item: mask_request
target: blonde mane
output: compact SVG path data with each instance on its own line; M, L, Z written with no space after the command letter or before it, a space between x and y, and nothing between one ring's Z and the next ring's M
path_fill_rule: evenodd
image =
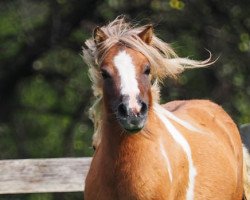
M167 77L177 78L176 76L188 68L195 68L204 67L212 64L211 59L211 53L208 59L201 61L192 60L187 58L180 58L174 51L169 44L164 42L153 34L151 45L144 43L138 35L138 34L144 30L147 25L143 26L134 25L128 22L126 22L124 17L119 16L116 19L105 26L101 27L101 30L107 35L107 39L97 46L93 37L92 37L85 41L86 47L83 48L83 58L89 67L90 78L93 84L92 88L96 101L90 109L89 115L93 122L95 127L95 132L93 138L93 145L97 147L101 140L102 98L102 79L98 69L98 67L111 47L117 43L121 43L142 53L149 61L151 65L151 73L152 79L156 80L152 87L152 90L154 101L159 101L159 87L157 83L157 80L162 80Z

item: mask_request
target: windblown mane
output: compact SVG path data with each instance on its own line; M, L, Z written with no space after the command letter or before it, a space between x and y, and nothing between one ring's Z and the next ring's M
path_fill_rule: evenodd
M93 37L89 38L85 42L86 47L83 47L83 59L89 66L89 72L91 80L93 84L92 88L96 100L89 112L90 117L94 123L95 131L93 138L93 146L99 145L101 138L100 132L101 134L102 98L102 79L98 69L99 64L102 62L109 49L114 45L119 42L142 53L149 61L151 65L151 74L153 79L156 80L152 87L152 92L154 101L158 101L159 97L159 88L157 82L157 80L162 80L167 77L175 77L186 69L191 68L205 67L213 63L211 60L211 53L208 59L201 61L192 60L187 58L180 58L169 45L154 35L153 35L151 44L149 46L141 40L138 34L144 30L146 26L137 26L125 21L124 17L119 16L116 19L105 26L101 27L101 30L107 35L107 39L97 46Z

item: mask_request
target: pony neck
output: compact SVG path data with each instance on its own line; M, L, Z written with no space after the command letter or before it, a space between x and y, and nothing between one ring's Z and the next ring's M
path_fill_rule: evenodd
M158 186L154 184L164 185L167 189L171 181L172 177L169 175L171 171L165 160L166 154L164 148L164 144L161 140L162 136L161 132L156 122L157 118L154 112L153 108L151 108L148 114L148 118L144 128L140 132L133 134L128 134L123 130L115 119L104 116L102 136L101 142L98 148L97 154L102 155L103 158L101 168L109 169L112 172L109 178L105 174L105 179L111 181L118 181L122 187L118 187L116 192L124 197L124 199L140 199L141 196L146 197L145 199L153 199L155 193L148 190L148 188L154 188ZM166 199L167 197L163 195L156 199ZM160 171L163 173L156 173ZM170 193L168 190L166 194ZM160 155L162 156L155 156Z

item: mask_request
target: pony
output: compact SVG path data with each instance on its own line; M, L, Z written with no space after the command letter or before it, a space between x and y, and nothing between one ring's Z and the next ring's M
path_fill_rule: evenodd
M92 37L86 41L83 50L83 59L88 64L90 77L93 83L92 87L95 98L93 105L90 109L90 117L94 123L95 132L93 136L93 144L95 151L93 158L85 183L84 200L190 200L194 199L223 200L231 199L242 200L244 192L248 195L250 182L249 173L250 162L249 154L242 144L237 127L228 114L218 105L208 100L176 100L162 105L159 103L160 95L159 83L167 77L175 78L186 69L204 67L211 65L211 53L208 59L200 61L179 57L170 46L155 35L152 24L141 26L127 22L124 17L118 17L107 25L95 28Z

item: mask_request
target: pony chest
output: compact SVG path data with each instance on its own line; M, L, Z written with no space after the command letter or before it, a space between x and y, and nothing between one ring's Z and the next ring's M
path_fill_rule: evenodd
M166 167L164 163L154 151L158 148L148 149L148 153L141 154L140 149L136 152L125 153L116 161L114 171L114 177L116 184L116 190L120 199L166 199L169 192L169 181L168 172Z

